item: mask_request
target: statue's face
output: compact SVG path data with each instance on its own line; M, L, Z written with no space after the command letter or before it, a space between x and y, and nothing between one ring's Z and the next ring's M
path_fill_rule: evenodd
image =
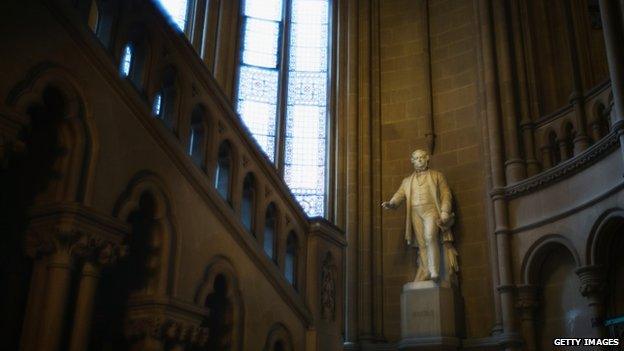
M413 153L412 152L411 161L415 170L423 170L427 168L429 159L429 155L425 152L421 150L418 150Z

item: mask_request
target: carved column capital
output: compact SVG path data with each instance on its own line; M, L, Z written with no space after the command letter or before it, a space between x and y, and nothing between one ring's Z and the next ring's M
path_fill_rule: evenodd
M30 221L25 240L25 248L28 255L34 257L51 254L57 252L65 252L74 258L87 259L94 263L103 264L113 263L118 257L123 256L126 250L120 243L130 230L126 223L121 223L116 219L100 214L91 209L75 203L55 203L30 209Z
M119 258L124 257L127 253L127 246L116 242L111 241L94 234L83 234L78 241L74 244L72 254L76 257L81 258L85 260L102 266L116 263Z
M605 291L606 285L605 275L603 267L599 265L591 265L578 268L576 271L581 283L580 291L583 296L587 298L598 299L602 297Z

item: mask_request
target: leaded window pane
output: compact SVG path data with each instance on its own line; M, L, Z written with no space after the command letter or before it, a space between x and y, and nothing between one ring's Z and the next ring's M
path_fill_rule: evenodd
M292 18L292 22L299 23L328 24L328 0L293 0Z
M245 24L242 61L245 64L262 67L271 68L276 68L278 60L277 56L278 50L279 27L281 23L270 21L262 20L251 18L247 18Z
M120 72L123 77L128 77L130 73L132 63L133 55L133 50L131 45L127 44L124 48L123 53L122 51L122 56L120 68Z
M288 86L288 105L310 105L325 106L327 99L327 72L300 72L290 72Z
M188 0L158 0L158 2L164 11L166 16L168 16L173 22L178 30L184 31L186 24L187 20L187 16Z
M282 17L282 0L245 0L244 15L246 16L258 18L275 21L280 21Z
M239 90L239 100L252 100L258 102L262 102L275 104L277 100L278 84L278 71L247 66L242 66L240 69Z
M284 156L284 180L309 216L324 216L326 172L326 150L328 82L329 0L291 0L290 33L288 42L280 49L283 3L277 0L246 0L243 12L244 20L243 45L239 75L238 103L237 107L242 119L264 152L274 161L275 150L278 139L277 130L277 107L284 98L286 109L279 113L285 120L284 150L280 150ZM280 67L280 55L286 55L287 67ZM286 82L286 86L280 91L279 81Z

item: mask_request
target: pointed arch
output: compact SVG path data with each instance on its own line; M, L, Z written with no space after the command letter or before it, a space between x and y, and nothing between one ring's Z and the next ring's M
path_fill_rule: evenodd
M44 62L30 70L25 80L16 85L10 92L6 100L7 105L28 122L22 137L27 137L37 119L33 115L34 111L55 110L58 115L58 122L54 126L56 135L58 151L52 167L57 176L51 179L45 197L50 201L74 201L86 204L90 204L92 193L92 184L99 147L97 135L91 114L91 109L83 93L82 84L65 68L54 63Z
M197 290L195 298L195 303L203 307L218 302L222 309L218 316L223 318L222 322L230 328L225 328L232 332L228 335L221 335L229 345L231 350L241 351L244 344L244 313L245 309L240 288L239 275L231 260L222 255L218 255L210 260L205 271L204 276ZM203 324L211 324L215 322L211 320L209 315L204 320ZM219 298L226 301L219 301Z
M263 351L273 351L277 350L284 351L295 351L294 347L291 334L286 326L282 323L278 322L278 323L273 324L269 330L266 341L264 346Z
M147 282L145 293L161 296L169 296L173 294L175 286L175 269L177 265L178 251L179 246L176 231L174 211L170 199L172 198L168 187L160 177L149 171L142 171L135 175L117 202L113 211L114 216L126 221L132 222L137 220L137 216L148 216L142 220L149 221L149 238L142 238L139 242L150 246L147 250L152 253L143 258L149 261L152 266L157 262L157 273L153 274L154 279ZM143 249L136 247L137 251Z

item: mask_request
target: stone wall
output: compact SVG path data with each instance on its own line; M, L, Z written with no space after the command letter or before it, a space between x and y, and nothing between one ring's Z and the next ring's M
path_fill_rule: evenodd
M431 167L444 173L453 192L458 223L455 227L456 244L460 257L460 286L465 305L466 337L476 337L488 335L493 322L493 315L485 209L485 165L483 140L481 134L482 122L478 106L477 23L472 1L429 1L429 39L431 50L431 97L428 93L428 67L426 8L421 2L403 0L381 1L380 21L382 156L382 195L384 199L391 197L403 178L411 173L410 154L415 148L426 148L425 134L430 103L433 114L433 130L436 137ZM404 211L402 207L395 212L384 212L383 222L384 310L384 328L387 339L395 340L399 337L400 325L399 297L402 285L414 276L415 254L407 249L403 239Z

